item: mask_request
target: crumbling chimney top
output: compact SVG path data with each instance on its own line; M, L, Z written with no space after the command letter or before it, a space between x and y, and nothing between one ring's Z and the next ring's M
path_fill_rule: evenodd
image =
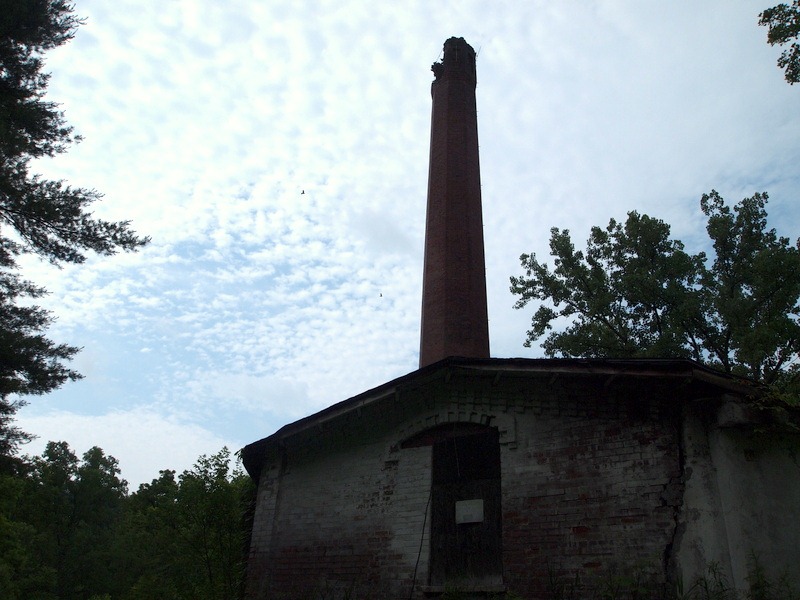
M475 62L476 55L474 49L462 38L452 37L445 41L442 61L434 63L431 68L437 81L442 77L467 79L475 83L476 78L476 71Z

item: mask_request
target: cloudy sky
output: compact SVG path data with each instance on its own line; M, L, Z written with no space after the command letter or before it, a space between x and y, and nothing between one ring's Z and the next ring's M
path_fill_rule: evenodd
M50 337L84 348L73 364L86 378L31 402L18 416L21 427L40 436L26 451L37 454L48 440L65 439L79 454L96 444L117 458L132 488L157 476L160 468L187 469L200 454L241 447L294 420L417 368L430 112L430 69L448 36L464 37L478 52L478 108L492 357L539 356L539 350L522 348L531 311L514 311L507 278L520 272L519 255L529 251L546 258L550 227L568 228L581 243L591 228L634 209L666 220L691 251L701 250L705 237L699 197L714 188L732 203L761 190L770 192L770 224L794 239L800 234L800 86L789 87L775 63L781 50L769 47L756 17L770 2L745 0L497 2L408 0L403 2L236 0L132 1L78 0L77 12L88 20L71 43L48 54L46 67L53 73L49 93L85 140L66 154L36 166L41 173L104 193L95 214L111 220L127 219L153 243L139 254L91 260L81 267L60 269L27 260L24 274L52 291L45 304L59 317Z

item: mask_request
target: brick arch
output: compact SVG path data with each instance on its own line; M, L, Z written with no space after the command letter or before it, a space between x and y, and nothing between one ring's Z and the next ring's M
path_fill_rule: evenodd
M479 428L494 428L498 431L501 445L508 446L512 448L516 447L516 420L513 414L501 411L488 411L484 409L473 410L463 407L453 406L436 410L425 412L406 422L398 428L386 447L386 453L390 454L403 447L415 447L408 445L416 436L424 436L426 432L433 432L439 428L468 427L475 426ZM417 444L418 447L431 444Z
M497 428L487 424L470 422L454 421L453 422L440 424L429 427L410 436L401 441L399 445L401 449L425 446L431 446L436 443L446 439L485 432Z

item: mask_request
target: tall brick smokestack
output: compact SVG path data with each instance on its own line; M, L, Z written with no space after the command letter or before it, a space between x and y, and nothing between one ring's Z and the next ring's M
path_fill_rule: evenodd
M450 356L489 358L489 346L477 125L475 51L463 38L450 38L444 44L443 61L432 66L435 78L431 86L432 112L428 193L423 285L420 354L420 368Z

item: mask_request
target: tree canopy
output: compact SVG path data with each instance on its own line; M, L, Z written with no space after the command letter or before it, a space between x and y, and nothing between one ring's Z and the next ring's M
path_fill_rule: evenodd
M790 5L782 3L763 11L759 16L759 25L768 27L768 33L767 40L770 45L781 45L788 44L800 36L800 0L794 0ZM792 85L800 80L800 44L795 40L782 53L777 62L778 66L784 70L786 80Z
M45 333L54 318L50 312L34 303L47 292L44 288L20 277L18 260L21 255L32 254L55 265L84 263L88 252L110 256L120 250L133 252L148 242L148 238L136 236L127 221L113 222L94 217L89 207L102 197L96 190L71 186L63 181L46 179L32 171L32 161L64 152L80 138L67 123L57 104L45 98L50 74L43 72L43 54L71 40L82 21L73 13L73 5L63 0L0 0L0 405L0 452L6 454L27 436L9 425L9 420L23 400L10 401L9 397L45 393L81 376L66 365L79 348L47 339Z
M0 588L3 600L44 599L93 599L148 600L155 598L178 600L233 600L242 596L245 563L248 552L255 488L249 477L238 468L231 469L229 451L225 448L213 455L199 457L195 466L176 477L173 470L162 470L159 477L130 495L116 459L94 446L79 458L65 442L49 442L42 456L24 462L24 470L13 476L0 472Z
M800 247L767 226L767 193L747 197L731 208L715 190L702 196L700 207L706 218L711 254L687 252L682 241L670 238L670 226L663 221L632 211L624 223L611 219L607 227L592 227L585 251L576 250L568 230L551 229L550 251L555 260L553 270L530 253L520 256L525 275L511 277L511 292L519 297L514 308L521 309L533 301L539 301L525 345L543 338L542 347L548 357L665 357L690 358L728 372L750 377L766 384L782 383L794 372L800 349Z

